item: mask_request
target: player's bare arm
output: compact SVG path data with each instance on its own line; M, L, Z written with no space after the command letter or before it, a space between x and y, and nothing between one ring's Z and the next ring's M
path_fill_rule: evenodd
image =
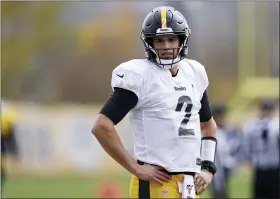
M217 126L215 120L214 121L213 116L209 121L205 122L201 122L201 128L202 138L205 137L212 137L216 138L216 134Z
M115 128L115 124L122 120L130 109L136 102L131 104L134 100L136 99L122 93L126 92L122 89L115 91L114 93L102 109L100 114L98 115L93 127L92 132L106 152L116 161L127 170L131 173L135 175L140 179L149 181L153 181L162 184L164 181L167 182L171 179L167 174L163 172L163 168L158 166L146 165L141 166L134 160L132 156L128 153L124 147L118 134ZM127 102L126 107L124 107L124 102ZM119 113L121 114L114 114Z
M214 167L214 162L207 160L211 158L207 158L202 156L202 160L207 159L202 162L202 169L200 174L195 176L195 181L196 191L199 196L201 194L206 190L207 186L211 183L214 173L212 170L215 169L210 167ZM202 138L202 142L209 142L213 145L214 152L213 150L208 154L213 154L213 161L214 159L216 147L216 128L217 130L216 124L213 118L212 117L209 121L201 123ZM204 143L202 145L202 147L204 147Z
M206 91L203 96L201 101L202 107L200 111L201 125L200 123L201 129L202 140L201 147L201 158L202 160L201 173L196 175L195 178L195 185L197 194L199 195L203 193L211 182L214 175L216 171L216 167L214 163L217 143L216 136L217 125L212 116L207 94Z
M122 144L121 140L117 133L113 122L106 116L102 114L99 114L93 127L92 132L107 153L120 164L130 172L134 174L136 174L139 168L139 166L137 163L129 154L125 149Z

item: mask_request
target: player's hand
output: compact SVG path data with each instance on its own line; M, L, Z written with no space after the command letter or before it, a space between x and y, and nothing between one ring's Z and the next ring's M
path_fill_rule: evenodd
M202 194L206 189L209 184L211 183L213 176L213 174L206 170L202 170L200 174L196 174L194 178L195 179L194 182L196 193L198 195Z
M146 165L141 165L138 170L136 175L139 179L147 181L152 181L157 183L161 185L164 183L162 182L168 182L173 178L167 174L163 171L161 170L165 170L163 167L151 165L145 164Z

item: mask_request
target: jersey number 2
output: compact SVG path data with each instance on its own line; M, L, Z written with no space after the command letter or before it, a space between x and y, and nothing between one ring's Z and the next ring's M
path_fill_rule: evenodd
M188 122L189 122L191 116L191 112L193 105L192 101L191 101L190 97L186 96L183 96L179 97L177 105L175 111L179 112L182 111L182 108L185 102L187 106L186 105L185 113L186 113L183 120L182 121L178 131L179 131L179 136L184 136L195 135L194 130L192 129L188 129L184 127L186 127Z

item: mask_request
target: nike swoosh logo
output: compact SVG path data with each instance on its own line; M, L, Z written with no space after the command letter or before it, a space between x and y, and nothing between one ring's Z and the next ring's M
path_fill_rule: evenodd
M123 78L124 77L124 73L123 75L116 74L118 77Z

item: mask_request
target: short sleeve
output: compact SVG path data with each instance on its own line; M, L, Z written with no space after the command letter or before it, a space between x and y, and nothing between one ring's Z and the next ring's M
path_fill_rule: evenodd
M200 63L198 61L192 60L188 60L190 61L190 65L192 66L195 71L196 74L198 78L198 82L200 90L201 96L202 97L204 92L205 92L208 87L209 83L208 77L204 66Z
M115 86L116 87L117 87L125 89L134 92L137 96L139 100L142 96L142 88L144 83L143 78L141 75L129 70L120 68L116 68L112 73L112 77L111 84L113 91Z
M204 66L198 62L196 62L197 64L198 70L198 74L200 78L201 84L203 91L204 93L208 87L209 83L208 77Z

